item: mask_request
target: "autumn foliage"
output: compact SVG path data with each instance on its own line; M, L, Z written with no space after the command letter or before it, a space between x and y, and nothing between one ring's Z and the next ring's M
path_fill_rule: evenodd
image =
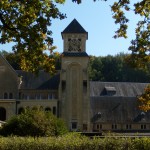
M138 97L139 109L145 111L146 113L149 109L150 111L150 85L148 85L145 89L144 93L142 95Z

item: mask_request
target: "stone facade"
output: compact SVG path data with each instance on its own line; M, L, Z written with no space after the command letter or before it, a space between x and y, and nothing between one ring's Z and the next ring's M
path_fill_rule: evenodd
M64 42L64 47L61 59L61 70L58 71L56 75L52 77L47 73L40 71L38 76L19 70L14 70L4 58L0 55L0 120L3 121L8 120L12 116L20 113L26 107L42 106L44 110L51 111L55 115L64 119L67 125L69 130L89 132L94 131L112 131L127 132L138 131L146 132L150 130L150 112L142 112L137 109L136 101L136 97L142 93L147 85L146 83L125 83L117 82L119 83L107 82L95 82L89 81L87 69L89 61L89 57L86 51L86 41L88 38L88 34L82 26L74 19L61 34Z

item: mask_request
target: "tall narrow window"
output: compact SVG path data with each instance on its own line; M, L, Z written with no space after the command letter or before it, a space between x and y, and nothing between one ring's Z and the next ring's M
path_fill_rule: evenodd
M6 93L4 93L4 99L8 99L8 94Z
M62 91L64 91L66 87L66 81L62 80Z
M83 131L87 131L87 124L83 124Z
M54 105L53 110L53 114L56 115L56 107Z
M102 124L100 124L100 129L102 129Z
M11 93L9 93L9 99L13 99L13 94Z
M71 130L76 130L77 128L77 122L72 122L71 128L73 129Z
M6 109L2 107L0 107L0 119L1 121L5 121L6 119Z
M87 91L87 80L83 80L83 92L86 93Z

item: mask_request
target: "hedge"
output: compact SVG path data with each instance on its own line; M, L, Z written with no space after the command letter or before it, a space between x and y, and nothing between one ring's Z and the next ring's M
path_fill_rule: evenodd
M0 137L0 150L150 150L150 138L146 137L138 138L112 138L107 137L105 138L96 138L96 137L91 139L87 137L83 136L79 135L81 134L71 133L73 134L68 134L63 136L55 137L42 137L38 138L28 137Z

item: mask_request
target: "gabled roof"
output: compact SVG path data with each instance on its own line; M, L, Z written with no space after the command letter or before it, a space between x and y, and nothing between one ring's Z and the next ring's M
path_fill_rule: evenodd
M115 93L114 92L113 96L122 97L135 97L142 94L145 88L149 83L139 83L123 82L97 82L91 81L90 84L90 96L92 97L109 96L111 95L107 95L107 92L114 91Z
M62 33L62 34L65 33L86 33L87 35L87 33L83 27L82 27L76 19L74 19L64 30Z
M110 122L113 123L134 123L150 123L150 111L146 113L141 112L138 108L137 106L137 102L136 97L116 97L112 96L110 97L91 97L90 100L91 112L90 117L93 122L106 123Z
M18 75L22 77L22 83L20 87L20 89L26 89L47 90L57 90L59 85L59 80L60 76L59 73L55 74L54 76L50 76L50 74L45 72L41 70L38 75L36 75L30 72L26 72L21 70L16 70L18 74Z
M51 90L58 90L60 79L60 74L57 74L55 75L47 81L40 85L37 89L42 90L48 90L46 89Z
M0 59L3 64L0 64L0 65L4 65L8 67L16 76L18 76L17 73L9 63L2 55L0 55Z

